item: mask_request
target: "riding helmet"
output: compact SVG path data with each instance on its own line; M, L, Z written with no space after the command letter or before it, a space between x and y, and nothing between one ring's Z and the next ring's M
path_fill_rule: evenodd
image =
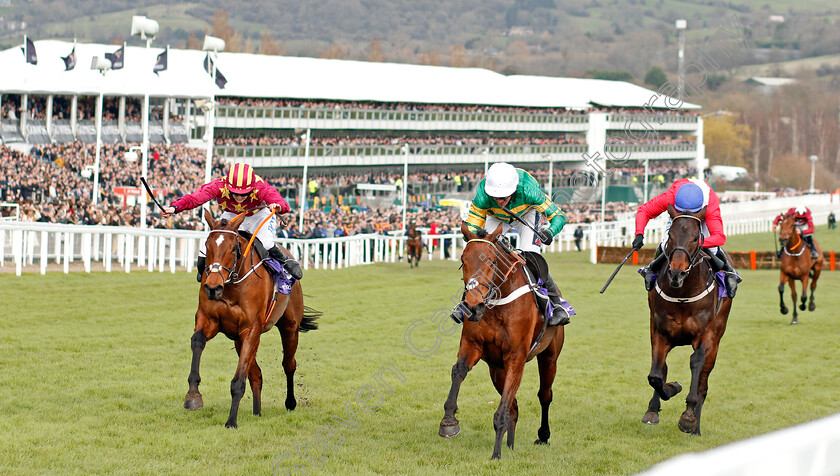
M514 166L508 163L494 163L488 170L485 179L485 191L489 196L497 198L503 198L512 195L516 190L519 183L519 176Z
M251 192L254 188L256 180L255 174L252 167L243 163L236 163L231 166L226 178L227 189L233 193L243 195Z
M702 190L696 183L685 183L677 190L674 207L678 210L684 212L696 212L702 209L704 205L704 195Z

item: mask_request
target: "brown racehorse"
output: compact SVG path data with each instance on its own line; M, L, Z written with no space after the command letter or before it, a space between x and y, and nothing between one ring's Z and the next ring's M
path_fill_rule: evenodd
M422 258L424 248L422 243L421 234L412 222L407 232L406 251L409 263L412 268L417 267Z
M518 418L518 405L516 397L526 362L537 355L540 378L538 396L542 409L542 419L535 444L547 444L550 436L548 413L552 397L552 386L556 371L556 362L564 342L564 326L545 327L530 291L507 303L493 305L493 301L507 296L528 284L522 258L510 252L500 226L489 236L482 230L478 235L470 232L465 223L460 229L468 241L461 258L466 292L465 303L468 308L464 310L469 316L463 326L457 360L451 371L452 386L444 406L445 415L440 424L439 435L445 437L455 437L460 431L459 422L455 417L460 386L467 374L480 359L488 364L492 382L501 396L500 403L493 420L496 436L492 459L500 459L503 435L507 432L507 446L513 450L515 429Z
M231 385L232 402L226 427L237 427L238 408L245 391L245 381L247 376L253 395L253 414L261 416L262 373L256 359L261 334L276 326L282 336L283 352L283 366L287 380L286 409L293 410L296 406L294 391L295 354L298 344L298 333L317 329L316 319L321 313L304 306L300 282L295 282L289 295L279 294L270 317L266 315L274 294L273 277L263 266L257 253L237 231L244 217L243 213L229 222L225 219L215 222L208 210L204 216L211 230L206 242L207 269L203 276L198 308L195 317L195 330L191 339L192 361L184 407L189 410L197 410L204 405L198 387L200 382L199 367L201 355L206 343L220 331L234 341L239 360Z
M648 299L651 319L650 328L652 352L652 365L648 379L654 393L642 422L655 425L659 422L660 400L668 400L683 389L678 382L667 382L667 354L676 346L691 345L694 351L690 358L691 386L686 399L686 409L681 416L678 426L682 432L700 435L701 409L707 395L709 375L715 364L720 341L725 331L732 302L731 298L719 296L719 286L701 249L701 221L706 212L705 208L695 213L678 214L673 206L669 205L668 212L672 219L664 252L668 254L666 264L659 270L655 287L649 292Z
M814 293L824 260L823 254L819 244L814 239L814 245L820 255L815 260L811 258L810 250L802 238L795 224L795 218L791 215L787 215L779 223L780 229L779 240L783 250L781 260L781 269L779 289L780 299L780 310L782 314L788 314L788 309L784 302L784 287L786 283L790 286L793 305L793 316L791 324L798 324L798 317L796 306L797 296L795 281L799 279L802 283L802 294L799 309L805 311L808 295L807 290L810 277L810 302L807 307L809 311L815 311Z

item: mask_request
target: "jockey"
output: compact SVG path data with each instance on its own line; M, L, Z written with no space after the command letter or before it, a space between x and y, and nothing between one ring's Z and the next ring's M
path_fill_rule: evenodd
M645 227L650 220L658 216L672 204L678 212L698 212L705 207L706 211L701 224L701 231L703 238L703 249L709 256L719 258L710 260L714 272L724 271L726 275L724 280L727 294L730 298L734 297L741 279L734 270L729 262L726 254L721 248L726 240L719 206L720 202L716 194L705 181L694 179L681 179L674 182L667 191L642 205L636 213L636 235L632 245L637 252L643 245ZM657 248L656 256L650 264L639 271L645 279L645 288L649 291L653 288L655 281L655 271L667 260L667 254L662 252L668 238L667 231L671 223L669 222L663 241Z
M224 211L220 218L231 220L240 213L264 205L262 209L247 212L239 228L252 234L267 217L271 216L267 223L257 232L257 237L271 257L282 263L285 269L296 279L302 279L302 270L299 263L283 254L274 240L276 225L275 210L279 208L282 213L288 213L291 208L276 189L254 173L253 168L245 163L234 163L226 176L203 185L193 193L182 196L163 209L163 216L195 208L215 198ZM198 275L196 279L200 282L206 263L206 249L203 242L197 262Z
M799 206L788 210L784 216L782 215L777 216L774 221L774 229L785 216L794 216L795 225L804 241L810 249L812 259L817 259L819 255L815 246L812 235L815 229L811 212L807 207ZM779 251L776 256L781 259L781 251Z
M506 234L512 227L519 235L517 242L522 251L545 263L542 257L540 244L549 245L566 223L566 216L540 188L539 184L530 174L507 163L496 163L489 168L485 177L478 185L476 195L472 202L466 224L474 233L481 229L492 232L501 224ZM562 306L559 292L552 277L547 273L542 278L553 306L553 312L549 319L548 326L565 325L570 322L570 316ZM531 228L517 221L501 208L505 207L528 223L532 223L534 228L538 226L543 215L550 223L548 228L539 230L536 234ZM454 309L451 317L457 322L462 322L461 303Z

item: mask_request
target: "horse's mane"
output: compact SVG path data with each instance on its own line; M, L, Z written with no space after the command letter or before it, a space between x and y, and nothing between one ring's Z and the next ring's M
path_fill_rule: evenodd
M481 239L486 238L488 235L487 231L484 229L479 229L476 234L477 237Z

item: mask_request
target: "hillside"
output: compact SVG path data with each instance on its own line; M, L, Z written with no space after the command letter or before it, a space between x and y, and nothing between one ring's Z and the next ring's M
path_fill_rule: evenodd
M0 7L0 46L9 47L22 42L21 22L26 22L25 32L35 38L77 38L81 41L118 42L128 36L131 15L144 14L160 22L161 32L155 43L178 47L195 46L189 38L200 39L208 30L227 37L230 50L260 51L293 55L464 66L480 66L506 73L583 76L590 70L625 71L639 81L653 65L668 71L676 71L676 18L687 19L687 58L707 39L738 18L751 48L719 63L727 69L748 64L840 53L840 6L833 0L813 0L806 3L792 0L731 1L709 0L540 0L311 0L303 3L289 0L242 0L235 5L217 0L163 4L158 0L31 0L11 0L11 7ZM213 14L226 7L227 22ZM784 22L770 22L770 15L784 15Z

